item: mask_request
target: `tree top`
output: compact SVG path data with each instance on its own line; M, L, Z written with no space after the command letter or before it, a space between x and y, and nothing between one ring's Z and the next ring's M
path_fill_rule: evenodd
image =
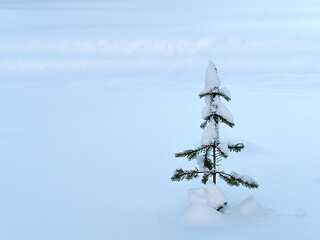
M216 88L219 88L221 83L219 77L217 73L217 69L214 63L210 60L208 65L206 69L206 74L205 87L204 91L208 92Z

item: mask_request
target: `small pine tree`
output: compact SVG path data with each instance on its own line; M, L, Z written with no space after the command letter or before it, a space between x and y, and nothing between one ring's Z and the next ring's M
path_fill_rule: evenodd
M204 121L200 126L204 131L201 140L201 146L195 149L191 149L175 154L175 158L182 157L186 157L190 160L198 159L197 160L199 167L192 170L176 169L171 179L173 181L190 180L198 177L202 174L202 183L206 184L210 176L211 176L215 185L217 175L227 183L232 186L237 186L242 185L249 188L258 188L259 185L250 176L238 174L234 172L228 173L220 170L220 163L222 159L227 158L229 152L239 152L244 148L244 144L242 143L233 144L220 142L219 133L219 123L224 123L230 127L234 126L233 116L220 100L221 97L227 101L231 100L230 91L226 88L220 88L220 81L216 67L211 60L206 70L205 90L199 94L199 98L204 98L206 106L202 109L202 117Z

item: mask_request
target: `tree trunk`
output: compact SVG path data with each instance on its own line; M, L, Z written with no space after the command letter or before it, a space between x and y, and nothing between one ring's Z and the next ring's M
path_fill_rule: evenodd
M215 174L216 170L216 156L215 151L216 153L215 148L215 144L213 147L213 167L214 171L213 176L213 183L216 184L216 172Z

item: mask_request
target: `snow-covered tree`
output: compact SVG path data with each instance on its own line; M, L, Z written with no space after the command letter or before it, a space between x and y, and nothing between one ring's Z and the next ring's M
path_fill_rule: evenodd
M206 70L205 89L199 94L200 98L204 98L206 106L203 107L202 114L204 121L200 126L204 131L201 140L201 146L195 149L191 149L175 154L176 157L186 157L190 160L197 159L198 167L193 170L176 169L171 179L173 181L190 180L199 176L202 175L202 181L205 185L211 175L214 184L216 184L216 179L217 175L229 185L236 186L242 185L249 188L258 188L259 185L250 176L238 174L234 172L228 173L220 169L221 160L228 157L230 152L240 152L244 147L243 143L232 144L230 143L221 142L219 136L219 124L224 123L230 127L234 126L233 116L229 110L225 107L220 98L230 101L231 99L230 92L226 87L220 88L221 83L218 74L217 69L213 62L209 60L209 64Z

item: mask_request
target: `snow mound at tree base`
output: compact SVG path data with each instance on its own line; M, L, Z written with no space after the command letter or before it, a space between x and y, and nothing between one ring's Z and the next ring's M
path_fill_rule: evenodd
M207 181L206 188L189 189L188 192L190 204L195 203L206 203L213 207L215 209L220 209L225 205L227 204L227 199L221 190L217 185Z
M255 215L261 214L266 212L264 208L260 205L258 201L251 196L247 198L234 208L241 214L246 216Z
M218 211L214 208L208 203L194 202L190 204L190 206L185 209L181 215L177 217L178 222L184 225L197 226L204 226L202 227L210 226L214 226L216 227L229 225L243 220L244 217L257 216L257 215L266 214L267 212L264 207L261 206L253 197L249 197L241 203L234 207L225 206L221 211Z
M207 203L192 203L178 218L178 222L184 225L199 226L221 226L226 224L228 220L227 216L224 214L218 211L210 205Z
M226 205L227 201L223 193L216 185L211 183L207 183L206 188L193 189L189 189L188 192L190 202L190 206L184 210L184 212L177 218L178 222L184 225L199 226L221 226L228 225L234 222L237 222L237 219L249 216L255 216L267 213L266 209L260 205L258 201L253 198L252 196L247 198L239 204L233 207L228 206ZM220 205L224 207L219 211L217 210Z

